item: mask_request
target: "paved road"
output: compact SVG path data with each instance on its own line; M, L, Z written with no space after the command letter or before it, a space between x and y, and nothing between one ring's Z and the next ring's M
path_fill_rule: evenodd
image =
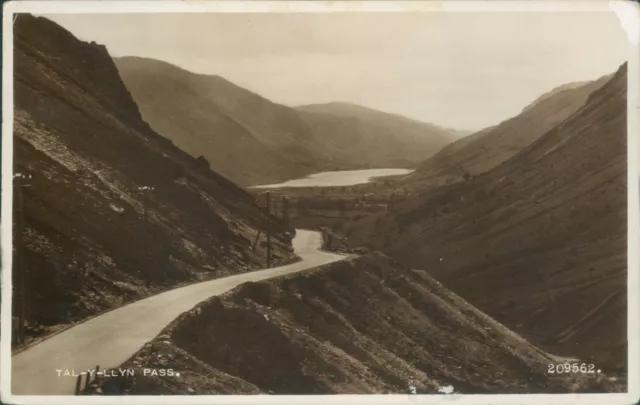
M245 282L256 281L296 272L343 259L344 256L320 251L321 236L318 232L298 230L292 244L296 253L303 260L290 265L212 280L176 289L141 300L112 311L75 326L36 345L12 357L12 395L73 395L76 381L75 377L58 377L56 369L73 369L77 372L93 369L97 365L104 367L117 367L133 355L145 344L157 336L162 329L178 316L209 297L223 293Z

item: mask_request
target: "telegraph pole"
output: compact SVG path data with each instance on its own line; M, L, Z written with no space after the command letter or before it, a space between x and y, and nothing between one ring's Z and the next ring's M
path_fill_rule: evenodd
M288 229L289 223L289 201L287 197L283 195L282 198L282 218L283 226Z
M271 234L270 227L269 229L270 224L267 224L266 234L267 242L267 268L271 267L272 258L271 241ZM266 207L267 215L271 217L271 199L270 192L266 192Z
M19 343L24 343L26 336L26 310L27 282L28 278L27 271L27 267L24 262L24 207L23 188L31 186L25 181L32 178L30 174L25 174L19 173L14 176L15 180L14 189L16 196L17 215L14 215L16 227L14 235L16 251L14 266L16 273L17 288L13 290L17 292L16 302L18 307L17 315L18 317L18 324L17 339Z
M146 263L151 263L150 256L149 247L149 243L148 216L148 191L144 189L142 193L143 211L143 240L144 246L143 250L145 255ZM145 283L148 288L150 285L150 278L148 274L147 275ZM147 271L145 273L149 273Z
M148 194L145 192L142 193L143 207L143 217L145 224L148 222Z
M155 189L152 187L146 186L142 186L137 188L141 193L141 197L143 205L143 243L144 245L143 250L147 264L151 262L151 257L149 249L149 225L148 218L149 192ZM148 271L144 271L146 274L145 286L149 287L151 283ZM143 271L140 271L142 276Z
M26 267L23 262L24 258L24 242L23 237L24 233L23 194L22 185L18 179L18 187L13 188L17 193L17 197L18 214L16 217L16 231L15 235L16 249L15 265L14 268L17 272L18 286L19 290L18 295L18 333L17 335L19 343L24 343L25 339L26 311L25 305L26 303L26 276L25 271Z

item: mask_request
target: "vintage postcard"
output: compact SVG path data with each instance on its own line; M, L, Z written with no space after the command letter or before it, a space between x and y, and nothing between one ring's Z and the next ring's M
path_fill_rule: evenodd
M531 1L336 1L22 1L4 3L3 50L1 400L9 404L113 404L143 404L420 403L588 403L631 404L640 400L638 308L639 66L640 7L632 1Z

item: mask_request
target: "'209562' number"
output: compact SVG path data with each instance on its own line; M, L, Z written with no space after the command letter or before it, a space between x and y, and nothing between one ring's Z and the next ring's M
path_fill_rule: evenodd
M548 374L557 374L580 373L595 373L595 366L592 364L580 363L582 364L574 363L573 364L567 363L561 364L548 364Z

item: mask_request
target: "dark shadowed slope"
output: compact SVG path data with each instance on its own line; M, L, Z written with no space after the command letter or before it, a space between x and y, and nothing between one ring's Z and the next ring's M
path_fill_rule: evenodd
M604 370L626 371L626 208L626 65L622 66L610 81L590 95L586 104L573 115L505 163L471 180L440 188L397 205L393 213L356 222L347 229L353 244L365 244L382 249L416 267L424 269L469 301L515 330L524 334L545 347L589 360Z
M27 186L16 187L23 195L21 205L18 192L15 217L17 229L24 218L24 245L17 236L14 281L18 293L26 284L28 333L34 336L50 332L51 327L80 320L104 310L181 283L253 270L262 266L266 260L263 247L251 250L257 232L273 231L278 262L292 260L290 238L282 227L264 214L256 205L253 198L230 181L210 170L205 162L196 160L150 129L141 117L105 47L77 40L73 35L49 20L20 14L14 24L15 34L15 172L33 175ZM154 187L153 191L141 191L139 187Z
M422 271L409 269L380 254L372 254L326 265L303 273L256 283L247 283L220 297L213 298L184 314L126 363L125 367L151 367L172 368L180 373L180 378L139 377L127 382L129 394L253 394L262 393L285 394L406 394L415 389L415 393L437 393L441 387L451 386L458 393L519 393L621 390L598 375L566 377L547 374L548 364L565 361L542 351L467 303Z
M115 58L122 78L139 106L143 117L157 131L194 156L202 155L210 161L213 168L242 185L251 185L275 183L320 171L377 167L413 166L441 148L453 139L446 136L449 132L400 117L372 111L367 117L338 118L332 115L303 113L298 110L277 104L217 76L196 74L159 60L134 57ZM326 121L315 119L325 117Z
M590 93L599 88L610 79L610 75L591 82L570 83L558 87L542 95L528 106L518 115L493 126L474 133L448 145L431 158L422 163L416 172L403 178L403 185L412 188L423 188L443 185L463 180L466 174L475 175L485 172L505 161L532 143L541 136L559 124L584 105Z
M405 117L363 107L354 104L337 102L333 103L301 106L296 108L315 134L316 138L325 145L330 156L339 161L349 160L364 167L402 167L413 168L418 164L461 136L454 131L431 124L409 119Z

